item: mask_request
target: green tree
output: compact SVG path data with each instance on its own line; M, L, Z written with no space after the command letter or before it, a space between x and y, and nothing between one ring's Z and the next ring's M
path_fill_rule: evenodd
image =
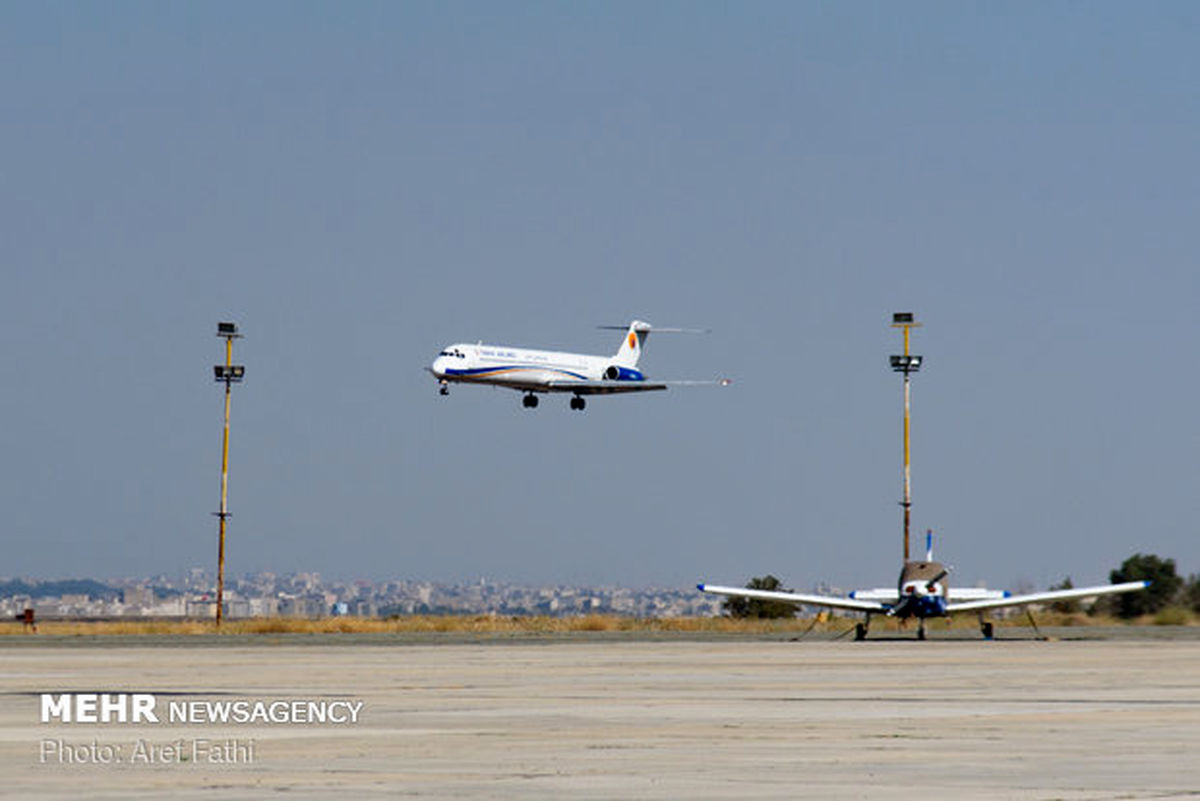
M1050 607L1054 612L1066 614L1074 614L1081 611L1081 602L1077 599L1062 599L1051 603ZM1067 590L1075 588L1071 579L1068 575L1058 584L1052 585L1047 589L1050 591L1063 590Z
M769 619L794 617L797 611L797 605L790 603L732 596L723 601L722 608L730 617ZM786 592L790 590L783 589L780 580L772 575L753 578L745 585L747 589Z
M1176 567L1173 559L1162 559L1156 555L1137 553L1124 561L1119 569L1110 572L1110 582L1115 583L1144 580L1152 582L1145 590L1114 596L1114 611L1120 617L1128 619L1157 612L1172 603L1179 594L1183 581L1176 573Z

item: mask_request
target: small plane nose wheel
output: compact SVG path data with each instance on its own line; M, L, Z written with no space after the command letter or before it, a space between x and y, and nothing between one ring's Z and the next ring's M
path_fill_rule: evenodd
M582 411L586 406L585 400L579 396L575 396L570 401L570 408L573 410L577 410Z
M536 408L538 405L538 397L531 393L523 396L523 406L526 408Z

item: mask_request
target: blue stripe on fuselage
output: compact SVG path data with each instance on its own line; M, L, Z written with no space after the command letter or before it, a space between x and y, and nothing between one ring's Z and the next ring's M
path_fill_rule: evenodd
M505 373L538 371L539 372L552 372L582 380L587 380L587 377L581 374L557 368L546 366L512 365L501 365L487 368L451 369L446 370L446 375L451 376L470 379L475 378L482 378Z

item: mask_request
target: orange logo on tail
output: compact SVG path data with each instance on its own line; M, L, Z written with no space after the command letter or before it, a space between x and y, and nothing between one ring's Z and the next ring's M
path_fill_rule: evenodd
M628 343L630 348L636 350L637 348L637 338L635 333L631 332L629 334L629 339Z

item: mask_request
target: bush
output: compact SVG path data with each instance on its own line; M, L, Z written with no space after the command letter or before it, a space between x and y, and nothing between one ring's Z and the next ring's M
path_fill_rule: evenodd
M1171 604L1179 593L1184 581L1176 574L1174 559L1164 560L1155 555L1138 553L1125 560L1120 568L1110 573L1110 582L1115 583L1144 580L1151 581L1149 587L1142 591L1125 593L1114 597L1114 611L1117 616L1128 619L1155 613Z
M1064 614L1072 614L1080 612L1082 607L1080 601L1072 598L1073 599L1063 599L1051 602L1050 607L1052 611ZM1075 588L1069 575L1063 581L1058 584L1049 586L1048 591L1063 590L1067 590Z
M747 618L770 619L794 617L797 611L797 605L789 603L732 596L723 601L722 608L729 616L737 618ZM790 590L783 589L780 580L772 575L752 578L746 585L747 589L787 592Z
M1154 615L1153 621L1154 625L1162 626L1175 625L1187 625L1190 621L1190 615L1187 609L1174 605L1163 608Z

